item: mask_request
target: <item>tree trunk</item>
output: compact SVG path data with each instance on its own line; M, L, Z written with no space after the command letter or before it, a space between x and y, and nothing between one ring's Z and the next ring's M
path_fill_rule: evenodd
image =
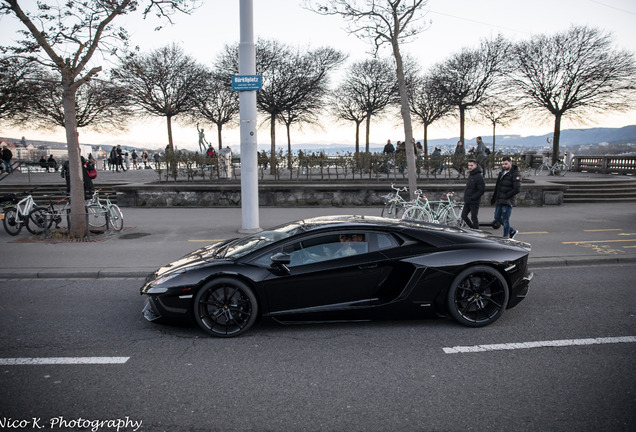
M560 127L562 114L560 113L555 114L555 119L553 137L553 145L552 164L556 163L559 157L559 151L560 131Z
M415 158L415 149L413 143L412 121L411 120L409 105L406 82L405 81L403 63L397 40L393 40L392 44L394 55L396 62L396 68L401 104L401 112L404 125L405 139L405 150L407 163L409 191L410 199L415 199L415 192L417 189L417 178Z
M493 156L495 153L495 132L496 124L497 123L493 122L493 136L492 151Z
M356 122L355 144L355 153L359 153L359 148L360 130L360 126L361 122Z
M223 146L222 145L222 123L217 123L217 134L219 150L222 150Z
M275 176L277 169L276 153L275 132L275 120L276 118L274 114L271 114L270 123L270 133L271 145L270 150L271 148L270 165L270 174Z
M170 164L172 175L175 181L177 180L178 170L175 151L173 141L171 121L171 115L166 116L167 124L167 128L169 144L168 144L171 154L171 159L168 163Z
M460 140L466 145L465 137L464 137L465 117L465 106L461 105L459 105L460 119Z
M365 152L368 153L370 152L370 122L371 116L367 114L366 121L366 126L365 145Z
M69 237L74 238L82 238L86 236L86 216L83 175L83 168L81 160L77 127L76 110L76 87L71 84L69 79L63 77L63 99L64 119L66 134L69 163L70 189L71 201L71 214L69 232Z
M427 134L428 124L426 123L424 123L424 144L423 142L424 157L428 157L428 153Z
M290 124L286 124L287 141L288 145L288 155L287 162L288 168L291 172L292 168L292 158L291 141L290 128Z
M169 143L168 144L171 151L174 151L174 147L173 140L171 122L171 116L167 115L169 116L166 116L167 126L167 130Z

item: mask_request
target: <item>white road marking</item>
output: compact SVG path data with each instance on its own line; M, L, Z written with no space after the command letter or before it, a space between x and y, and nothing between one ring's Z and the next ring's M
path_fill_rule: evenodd
M560 347L584 345L606 344L619 343L632 343L636 342L636 336L624 336L622 337L588 338L589 339L572 339L545 341L526 342L467 346L462 346L448 347L442 348L446 354L483 352L505 350L525 349L547 347Z
M123 364L127 362L130 357L44 357L40 358L0 358L0 365L48 365L71 364Z

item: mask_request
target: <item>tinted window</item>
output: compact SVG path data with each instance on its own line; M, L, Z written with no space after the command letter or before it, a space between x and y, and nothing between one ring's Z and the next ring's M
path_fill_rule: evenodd
M392 248L399 246L399 244L395 238L391 235L386 233L377 233L377 240L378 250L380 250Z
M367 253L369 250L369 245L366 238L366 234L362 233L347 233L345 234L335 235L335 234L317 237L294 243L283 248L283 252L288 253L291 259L289 266L291 267L347 257L355 255Z

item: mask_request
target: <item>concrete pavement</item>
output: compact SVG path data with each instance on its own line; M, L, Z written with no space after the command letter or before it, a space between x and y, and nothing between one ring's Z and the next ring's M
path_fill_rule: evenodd
M24 229L18 236L12 237L0 228L0 278L76 278L143 277L159 267L209 243L227 238L243 236L237 232L241 227L241 208L124 208L124 229L120 232L93 234L89 242L73 242L54 236L48 239L33 236ZM511 223L519 232L517 239L533 244L529 262L532 267L599 264L604 263L636 263L636 206L632 204L577 204L573 205L534 207L516 207L512 214ZM335 208L260 208L260 227L267 228L292 220L321 215L340 214L357 214L379 216L381 209L376 207ZM480 222L492 221L494 207L483 207L480 211ZM501 235L502 230L490 230L496 235Z

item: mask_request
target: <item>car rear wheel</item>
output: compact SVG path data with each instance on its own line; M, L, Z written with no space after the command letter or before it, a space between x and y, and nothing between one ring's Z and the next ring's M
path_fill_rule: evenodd
M258 311L257 301L250 287L238 280L229 278L219 278L208 283L199 290L194 301L194 313L197 324L210 335L218 337L231 337L240 335L249 329L255 322Z
M471 327L481 327L492 323L500 317L508 303L509 291L508 285L504 277L494 268L486 266L474 266L464 270L456 276L449 290L448 297L448 308L450 313L459 323Z

